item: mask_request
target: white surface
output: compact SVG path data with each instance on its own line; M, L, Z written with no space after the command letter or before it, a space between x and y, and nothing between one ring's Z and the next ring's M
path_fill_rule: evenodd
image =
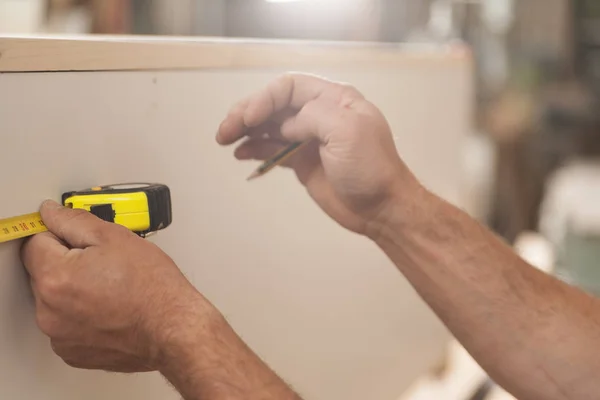
M44 0L0 0L0 33L17 33L21 34L38 32L43 17L44 7Z
M544 237L538 233L534 232L525 232L520 235L517 238L514 246L517 252L524 260L545 273L552 273L556 262L554 251L551 243Z
M346 232L322 215L288 171L279 171L249 185L244 179L256 164L235 162L229 149L218 148L213 139L219 122L234 101L263 85L280 71L207 70L183 72L113 72L0 74L0 111L3 173L0 182L7 196L3 196L0 218L34 211L45 197L58 199L63 191L95 185L131 181L158 181L171 186L174 204L174 225L153 240L172 256L193 283L221 309L243 338L306 398L320 400L393 400L417 377L439 360L448 339L447 332L385 257L370 242ZM470 78L467 65L426 63L419 66L413 61L401 69L363 69L353 72L319 71L332 78L353 82L384 111L393 127L401 153L427 185L455 203L459 198L461 140L469 129ZM166 400L179 398L161 379L151 374L126 376L72 370L51 354L47 340L35 329L30 292L17 255L18 243L0 244L0 399L89 400L112 399Z
M553 244L558 246L563 243L566 232L571 228L576 234L587 235L600 235L600 176L600 161L575 161L556 171L549 180L540 214L540 230Z
M464 170L463 189L464 196L462 197L463 207L471 216L481 221L487 220L493 203L494 190L493 189L496 160L494 144L485 134L473 134L468 136L465 145L463 152L463 166Z
M472 396L487 376L483 370L458 342L453 341L448 348L447 369L442 377L436 377L426 376L419 380L400 400L467 400Z

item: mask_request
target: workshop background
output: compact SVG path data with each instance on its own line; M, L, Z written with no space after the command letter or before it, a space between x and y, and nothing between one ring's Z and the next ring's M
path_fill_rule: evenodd
M0 0L0 33L146 35L207 36L342 41L361 41L423 44L462 41L471 47L475 61L474 79L476 90L473 101L476 107L473 129L464 150L464 169L468 198L467 211L490 227L538 267L595 294L600 294L600 115L598 108L600 89L600 0L304 0ZM424 400L429 399L506 399L511 398L494 386L458 344L450 343L447 364L431 376L423 377L404 398Z

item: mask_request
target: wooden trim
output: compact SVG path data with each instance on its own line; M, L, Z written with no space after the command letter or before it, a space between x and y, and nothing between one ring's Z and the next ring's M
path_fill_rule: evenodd
M34 37L0 36L0 72L68 71L117 70L198 69L282 68L286 69L335 67L352 69L370 67L394 68L412 61L420 63L430 61L460 61L470 60L470 54L466 47L460 45L448 46L411 46L395 44L314 42L192 38L122 37L100 36L65 37Z

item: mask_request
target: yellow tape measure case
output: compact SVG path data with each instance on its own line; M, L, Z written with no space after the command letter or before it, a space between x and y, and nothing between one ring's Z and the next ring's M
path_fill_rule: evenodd
M103 220L119 224L124 226L141 236L145 236L149 233L164 229L172 223L172 208L169 188L163 184L135 183L133 184L125 184L101 186L84 190L64 193L62 197L63 204L68 207L85 209Z

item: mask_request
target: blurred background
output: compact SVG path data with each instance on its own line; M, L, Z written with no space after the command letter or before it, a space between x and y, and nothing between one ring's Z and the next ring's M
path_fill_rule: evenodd
M535 265L595 294L600 294L600 115L598 108L600 92L600 0L4 0L0 0L0 34L73 34L215 36L222 37L406 43L441 43L459 40L468 44L474 56L475 105L476 109L471 138L465 149L465 178L469 212L504 238ZM469 365L468 356L457 346L452 354L462 360L445 367L445 381L426 378L427 384L417 385L411 399L453 399L447 386L452 379L464 388L467 384L466 374L480 377L464 398L486 399L508 396L495 388L472 364L460 378L455 365Z

